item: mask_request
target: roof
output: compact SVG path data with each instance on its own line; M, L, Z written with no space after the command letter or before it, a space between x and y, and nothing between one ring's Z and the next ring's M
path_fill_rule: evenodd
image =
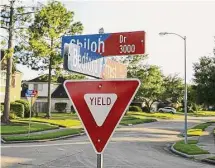
M68 96L64 88L63 84L60 84L55 90L52 94L51 97L54 98L68 98Z
M48 82L48 75L47 74L45 75L39 76L33 79L26 81L27 82Z

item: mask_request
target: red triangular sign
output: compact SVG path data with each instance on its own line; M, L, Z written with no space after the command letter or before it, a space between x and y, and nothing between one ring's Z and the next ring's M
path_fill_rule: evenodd
M102 153L107 144L111 137L115 129L124 115L127 109L135 95L139 87L140 83L138 79L127 79L119 80L113 79L115 80L82 80L78 81L74 80L69 80L64 82L64 87L84 127L87 134L93 145L96 152L98 153Z

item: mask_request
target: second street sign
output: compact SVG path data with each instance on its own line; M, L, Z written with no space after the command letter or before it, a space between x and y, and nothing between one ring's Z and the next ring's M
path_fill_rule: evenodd
M126 78L127 76L127 66L121 63L114 61L109 58L102 57L101 55L95 52L90 51L78 45L71 43L70 44L66 44L65 43L63 52L64 62L64 69L86 75L98 78L106 79L115 78Z

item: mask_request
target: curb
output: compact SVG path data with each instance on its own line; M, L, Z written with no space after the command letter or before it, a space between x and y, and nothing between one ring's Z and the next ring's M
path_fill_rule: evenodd
M2 139L1 140L2 143L6 144L21 143L30 143L41 142L45 142L59 140L70 138L80 136L85 135L85 133L78 133L80 134L76 134L64 136L56 138L49 139L39 140L33 140L19 141L6 141Z
M207 163L215 165L215 161L213 160L207 159L203 159L202 162L207 162Z
M175 147L173 147L176 143L176 141L173 145L172 143L170 150L174 153L186 158L193 158L196 156L194 155L188 155L184 153L178 151L173 148Z

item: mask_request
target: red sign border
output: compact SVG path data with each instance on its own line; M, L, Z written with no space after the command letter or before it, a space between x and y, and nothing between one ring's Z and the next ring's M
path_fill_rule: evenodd
M86 134L87 134L88 138L90 141L96 154L102 154L103 152L106 148L109 143L109 142L111 139L117 127L124 116L128 108L135 96L137 92L138 91L141 84L140 80L136 78L122 79L118 78L120 79L107 79L101 80L103 79L99 79L95 80L97 79L80 80L68 80L64 81L64 83L63 85L66 92L75 110L77 115L78 115L79 119L80 120L82 125L84 129ZM114 81L135 81L135 80L139 83L134 93L133 92L133 96L131 97L129 102L128 103L116 125L107 141L102 151L101 152L97 152L97 151L88 133L86 128L85 127L81 118L76 108L75 104L74 104L66 87L66 83L69 82L88 82L99 81L103 82Z

